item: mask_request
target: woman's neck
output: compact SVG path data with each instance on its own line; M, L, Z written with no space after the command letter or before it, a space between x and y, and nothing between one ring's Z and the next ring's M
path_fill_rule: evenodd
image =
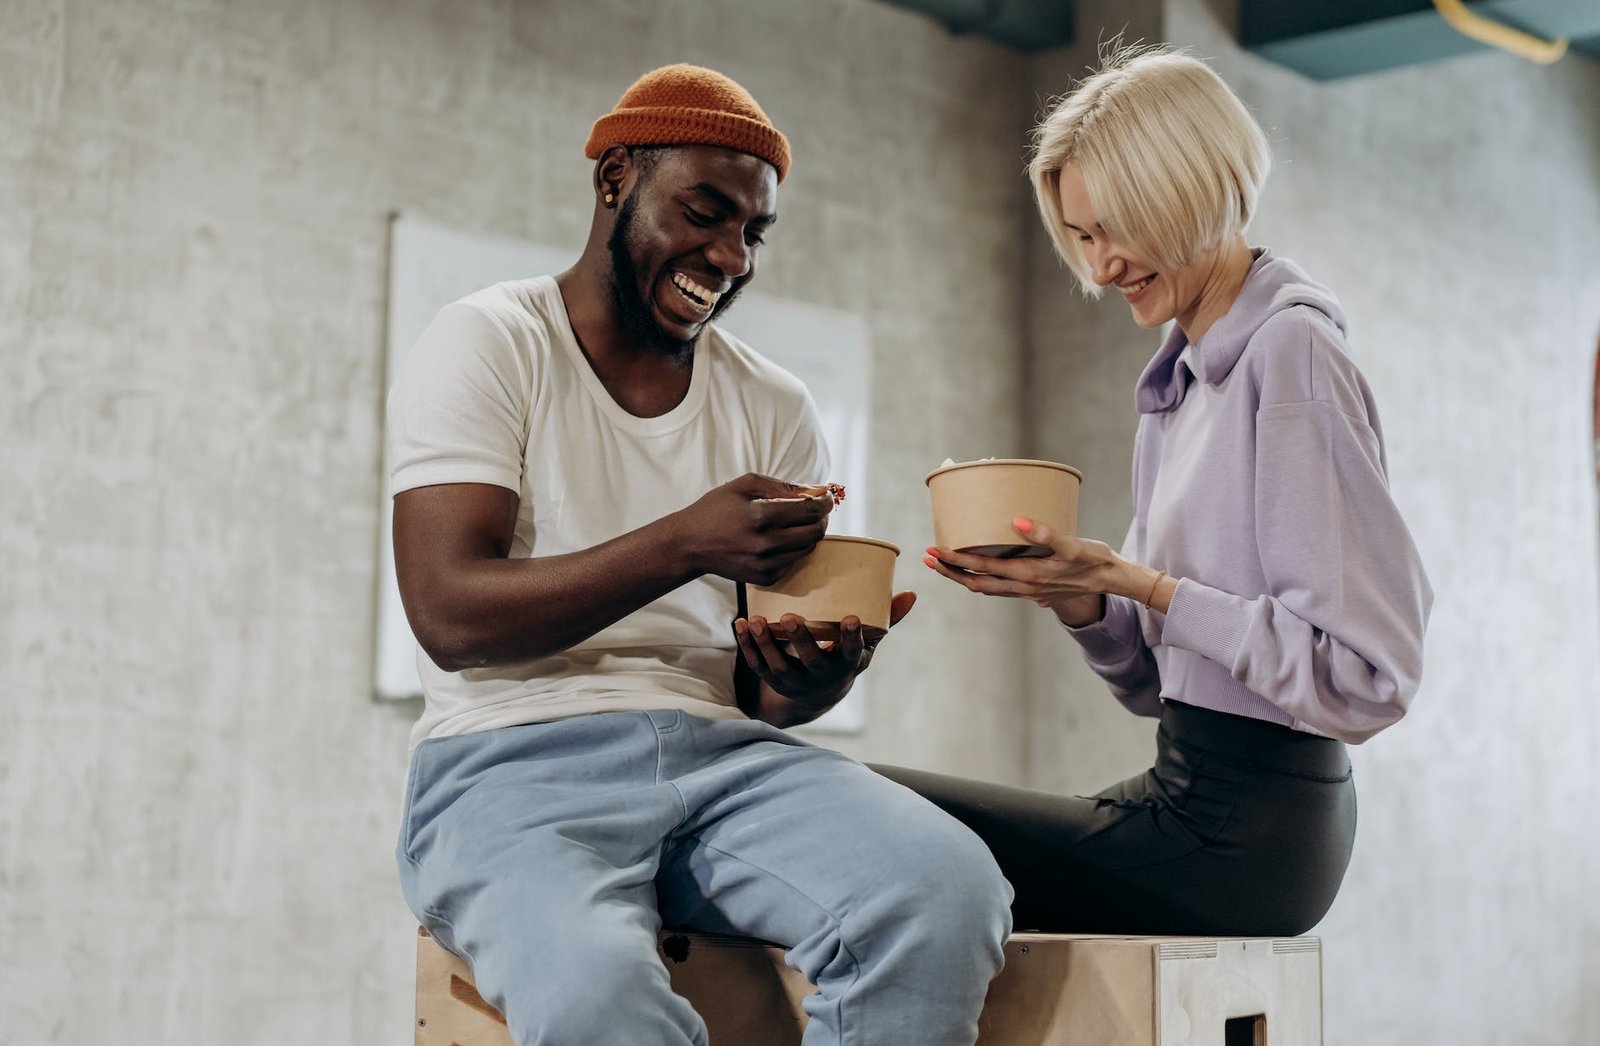
M1175 318L1190 344L1196 344L1217 320L1227 313L1237 298L1256 259L1241 235L1218 248L1199 264L1204 271L1199 292L1188 307Z

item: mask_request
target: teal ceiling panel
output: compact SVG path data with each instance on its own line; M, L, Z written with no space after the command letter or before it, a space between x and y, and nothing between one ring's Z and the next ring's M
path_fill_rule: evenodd
M1486 50L1488 46L1457 32L1435 9L1431 0L1330 0L1316 4L1289 0L1240 0L1238 34L1241 46L1317 80L1344 78ZM1600 0L1480 0L1466 4L1470 11L1545 39L1568 37L1573 50L1593 56L1600 52Z

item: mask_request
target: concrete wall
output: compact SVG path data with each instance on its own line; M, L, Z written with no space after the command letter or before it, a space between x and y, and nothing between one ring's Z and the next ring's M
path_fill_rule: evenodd
M1028 271L1028 341L1026 390L1033 455L1074 464L1085 473L1080 495L1079 533L1120 547L1132 516L1131 459L1137 415L1133 408L1133 385L1160 339L1132 324L1125 304L1113 293L1094 301L1082 293L1076 279L1056 256L1029 194L1033 217L1026 246ZM1054 791L1086 795L1148 767L1153 751L1155 721L1132 716L1110 696L1103 682L1085 666L1076 646L1049 612L1029 607L1026 626L1030 734L1027 751L1030 785ZM1035 57L1029 64L1030 93L1040 114L1094 66L1103 41L1152 42L1162 39L1164 17L1159 0L1084 0L1079 5L1077 40L1069 47Z
M1229 12L1193 2L1167 0L1159 35L1207 57L1255 111L1273 141L1277 165L1250 238L1292 256L1338 292L1350 317L1353 347L1375 390L1386 430L1392 487L1416 536L1437 591L1424 688L1409 719L1354 752L1362 806L1357 852L1343 892L1324 924L1329 1046L1428 1043L1574 1044L1600 1041L1600 911L1591 891L1600 874L1589 803L1600 788L1600 606L1590 407L1594 341L1600 325L1600 66L1576 57L1546 69L1492 52L1348 81L1318 85L1240 51L1231 41ZM1116 542L1126 524L1133 382L1158 340L1132 326L1120 301L1087 306L1051 268L1036 264L1031 305L1034 428L1040 452L1084 463L1090 475L1085 531ZM1077 667L1075 652L1042 620L1030 632L1032 778L1039 786L1085 792L1146 765L1151 737ZM1034 81L1055 77L1086 60L1080 50L1038 60ZM1080 40L1096 39L1095 21L1122 14L1085 6ZM1046 256L1042 230L1033 256Z
M409 1037L411 922L400 899L391 857L410 714L369 700L387 212L412 207L461 227L581 245L590 211L586 131L641 71L677 59L713 64L744 82L793 138L798 155L759 289L867 313L876 345L875 531L905 547L904 581L924 587L917 549L929 540L922 474L947 454L1016 453L1023 294L1014 247L1026 227L1016 179L1028 109L1011 53L868 0L752 5L740 1L571 3L270 0L8 0L0 6L0 351L7 387L0 410L0 935L0 1044L339 1043L393 1046ZM885 646L867 732L847 745L861 754L1008 779L1021 778L1021 639L1009 615L932 592L903 636Z
M798 156L759 289L867 314L876 348L874 531L903 545L902 580L925 600L879 658L867 732L839 746L865 757L1083 792L1144 765L1150 729L1111 703L1043 615L930 584L915 553L928 538L921 474L943 457L1038 453L1086 467L1085 531L1115 541L1126 523L1131 383L1154 345L1112 302L1086 306L1047 255L1019 170L1034 103L1088 62L1081 50L1028 60L871 0L596 2L316 0L9 0L0 6L0 490L0 989L0 1044L404 1042L410 1031L409 927L390 860L410 710L369 702L386 213L411 207L458 226L575 244L588 222L587 126L641 70L670 60L704 61L745 81L794 140ZM1108 25L1196 44L1261 113L1280 157L1257 231L1340 291L1387 421L1393 479L1439 588L1426 688L1413 718L1357 752L1364 815L1356 867L1327 922L1329 1044L1572 1043L1600 1040L1596 847L1582 837L1600 777L1600 633L1586 389L1600 302L1600 76L1581 58L1544 70L1491 54L1334 85L1314 85L1236 52L1213 9L1190 2L1083 0L1085 41Z

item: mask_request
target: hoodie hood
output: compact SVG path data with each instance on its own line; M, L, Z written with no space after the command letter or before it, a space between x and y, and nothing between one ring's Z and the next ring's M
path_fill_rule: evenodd
M1190 356L1196 380L1215 385L1225 379L1240 359L1251 338L1264 323L1278 313L1296 306L1308 306L1326 315L1343 334L1346 319L1333 292L1310 278L1300 267L1265 248L1252 249L1255 260L1234 303L1195 344ZM1178 357L1189 343L1181 327L1175 326L1142 374L1136 387L1136 402L1140 414L1165 412L1180 404L1190 379L1188 368L1177 367Z

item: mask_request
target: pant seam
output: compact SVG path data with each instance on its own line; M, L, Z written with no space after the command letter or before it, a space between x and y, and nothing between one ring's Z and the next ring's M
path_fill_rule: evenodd
M1192 845L1180 853L1162 856L1155 864L1183 858L1208 847L1210 843L1200 837L1186 824L1182 824L1183 831L1192 839ZM1103 826L1080 839L1063 853L1066 856L1076 855L1086 845L1111 829L1122 825L1128 820L1128 816L1124 816L1109 824ZM1138 811L1124 811L1129 815ZM1141 865L1117 867L1145 867Z
M690 819L690 810L684 793L675 781L668 780L665 771L665 748L662 735L665 731L651 720L655 726L656 756L655 783L659 785L664 784L671 789L679 804L680 810L680 817L676 825L663 835L663 839L683 826ZM681 718L674 722L671 730L675 730L682 726Z
M859 982L861 971L860 960L846 940L843 921L806 892L776 873L703 841L697 836L691 836L694 842L706 850L738 863L774 880L803 899L824 916L837 935L840 952L849 958L851 973L850 984L840 991L832 1003L837 1019L841 1042L846 1041L844 1006L844 998ZM793 946L784 945L786 960Z

